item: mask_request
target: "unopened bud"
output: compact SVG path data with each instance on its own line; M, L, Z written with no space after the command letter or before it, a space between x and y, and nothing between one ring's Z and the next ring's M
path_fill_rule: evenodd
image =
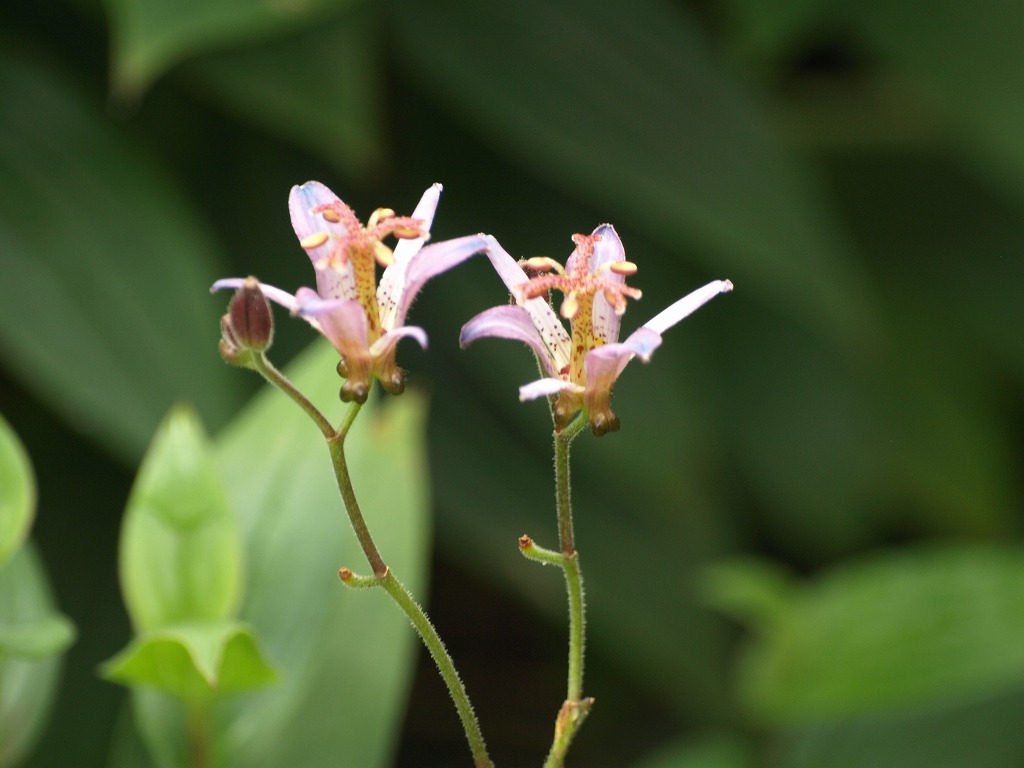
M262 352L270 346L273 334L273 319L269 303L262 291L256 278L250 276L236 292L230 301L227 318L227 328L223 330L224 337L237 347L251 351Z

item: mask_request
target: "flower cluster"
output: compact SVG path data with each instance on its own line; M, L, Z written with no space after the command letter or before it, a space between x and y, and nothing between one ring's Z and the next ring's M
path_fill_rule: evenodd
M426 190L411 217L398 217L391 209L377 209L364 227L352 210L324 185L313 181L292 188L289 203L292 224L301 245L311 260L316 276L316 290L303 286L294 295L269 285L259 286L268 298L306 320L332 343L341 356L338 369L345 380L340 392L342 401L365 402L373 377L389 392L397 395L405 389L405 372L396 365L395 350L398 341L408 335L425 347L428 339L422 328L403 325L412 300L426 281L487 248L487 239L482 235L469 236L425 246L442 188L438 183ZM218 280L211 290L239 289L245 281L241 277ZM393 251L382 242L389 234L400 240ZM377 284L377 265L385 267Z
M550 397L556 429L564 429L579 411L584 411L596 436L619 430L620 422L610 406L613 386L629 361L635 357L647 361L661 342L661 334L715 296L733 289L729 280L716 280L685 296L619 342L620 321L630 299L641 299L641 292L625 282L638 268L626 259L620 238L611 224L602 224L589 235L574 235L575 248L564 266L543 256L517 263L492 236L477 234L425 246L442 188L438 183L426 190L411 217L399 217L391 209L377 209L364 227L353 211L325 186L314 181L292 188L289 205L293 227L315 270L317 289L302 287L294 295L273 286L258 285L264 296L303 318L332 342L341 357L337 370L345 380L340 393L343 401L365 402L374 377L389 393L400 394L405 388L405 372L396 365L395 350L398 341L408 335L425 347L428 339L422 328L404 325L411 302L426 281L478 253L485 253L517 303L490 308L464 324L460 340L463 347L486 335L525 342L536 355L544 376L520 388L521 400ZM211 290L227 288L253 290L254 279L230 278L217 281ZM564 294L559 314L571 324L568 332L547 299L553 290ZM399 239L393 250L382 242L388 235ZM377 266L384 268L378 284Z
M601 225L590 235L574 235L575 249L564 267L548 257L528 259L521 266L491 237L487 251L494 267L516 300L516 304L494 307L475 316L462 328L461 341L463 346L486 335L523 341L533 350L546 377L520 387L521 401L546 396L553 398L552 407L556 428L563 429L580 410L585 410L593 432L599 436L619 429L620 423L610 406L613 386L627 364L635 355L646 362L661 342L661 334L720 293L733 290L729 280L713 281L671 305L620 343L618 337L627 298L639 299L642 292L625 284L625 278L636 272L636 266L625 259L624 249L616 231L610 224ZM559 313L572 324L569 334L545 297L553 289L565 294Z

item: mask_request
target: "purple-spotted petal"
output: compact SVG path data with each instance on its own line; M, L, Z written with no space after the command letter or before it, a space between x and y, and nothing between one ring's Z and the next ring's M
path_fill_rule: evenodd
M520 387L519 392L520 400L524 401L557 394L564 392L582 393L583 388L578 385L556 378L543 378Z
M559 374L550 351L545 344L540 331L536 328L530 315L521 307L513 305L504 305L487 309L473 318L464 325L460 334L460 345L464 347L481 337L493 337L510 339L524 342L533 350L546 373L553 377Z
M339 202L338 198L327 186L315 181L309 181L302 185L293 187L289 196L289 208L292 226L301 244L322 233L328 236L321 245L304 248L316 271L317 291L324 298L339 298L356 299L356 288L352 264L347 260L341 261L331 256L336 248L348 238L349 234L343 223L333 223L312 212L315 207Z
M295 312L297 308L297 304L295 296L281 289L266 284L260 283L260 289L268 299L286 308L291 312ZM245 282L245 278L226 278L216 281L211 287L211 292L227 289L239 289Z
M650 328L641 327L621 343L608 344L591 350L584 358L588 389L606 386L609 390L628 362L636 355L646 362L654 351L662 342L661 336Z
M385 329L400 326L404 319L398 320L399 307L406 282L406 274L409 262L425 244L427 237L411 239L400 239L393 252L393 262L383 271L377 291L377 298L381 314L382 325ZM423 221L425 229L429 231L439 200L443 185L436 183L425 191L411 217Z
M602 224L593 231L592 236L601 236L594 244L590 271L594 273L607 264L625 261L624 247L612 224ZM593 296L592 325L595 337L604 342L612 343L617 341L619 337L621 317L608 302L603 293L599 291ZM607 280L619 283L625 283L625 277L607 270L602 277Z
M676 302L647 322L644 326L660 334L676 324L716 296L733 290L733 283L728 280L716 280L692 292Z
M527 312L553 360L554 370L560 370L569 364L571 345L570 337L558 316L547 302L541 296L523 302L522 308ZM495 238L488 236L487 256L504 283L513 294L516 287L528 281L528 277L519 265L502 247Z
M394 314L386 317L382 308L382 325L385 329L399 327L404 324L408 310L418 292L428 280L454 267L476 254L484 252L489 244L485 235L473 235L428 245L419 250L409 261L405 273L405 278L399 295L390 297L394 300Z

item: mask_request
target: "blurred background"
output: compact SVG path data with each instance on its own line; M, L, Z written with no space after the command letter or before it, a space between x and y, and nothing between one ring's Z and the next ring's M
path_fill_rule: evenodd
M129 637L115 572L118 526L135 468L156 425L174 401L191 400L215 434L258 389L257 377L225 367L215 349L226 298L206 293L216 277L249 274L291 291L313 277L290 228L285 204L291 184L322 180L364 217L381 205L407 214L432 181L445 184L433 239L490 232L515 256L568 256L571 234L614 222L645 296L624 315L625 333L708 279L731 278L737 287L668 333L652 364L630 366L615 389L621 433L576 441L573 469L577 534L589 591L587 690L598 702L569 762L589 766L1018 766L1024 755L1024 555L1019 548L1024 457L1024 11L1001 0L931 2L523 0L519 3L193 0L6 0L0 7L0 408L27 446L42 490L34 535L61 607L78 625L50 720L28 766L105 766L125 693L94 673ZM429 352L403 345L398 359L431 402L428 429L434 535L429 608L465 679L498 766L540 765L564 691L564 589L558 574L523 561L514 543L523 532L554 546L549 417L542 403L519 404L516 389L536 372L527 349L488 340L460 352L457 333L467 318L507 297L483 258L430 282L410 315L431 334ZM427 657L421 657L391 754L394 766L469 764L458 722ZM283 365L312 339L308 327L280 316L273 360Z

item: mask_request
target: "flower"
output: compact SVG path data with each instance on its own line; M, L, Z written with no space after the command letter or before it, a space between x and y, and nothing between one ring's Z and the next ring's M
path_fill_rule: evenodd
M343 401L366 402L372 378L377 378L388 392L399 395L405 388L405 373L395 362L396 342L409 335L426 348L428 338L422 328L403 325L411 303L426 281L486 249L488 240L481 234L425 245L443 186L436 183L426 190L411 217L398 217L391 209L377 209L364 227L352 210L322 183L312 181L292 188L289 199L291 220L300 244L312 262L316 277L316 290L303 286L294 295L269 285L260 285L265 296L306 320L332 343L342 357L337 370L346 380L339 393ZM244 278L219 279L210 290L241 287ZM393 251L381 241L390 234L400 240ZM385 267L378 286L376 269L377 263Z
M634 355L646 362L661 342L661 334L718 294L733 290L730 280L716 280L683 297L631 334L624 342L618 342L620 321L628 299L639 299L642 292L625 284L625 277L636 273L636 266L626 260L621 241L611 224L602 224L589 236L578 234L572 237L576 247L564 267L547 257L528 259L520 266L493 238L489 238L488 257L517 302L484 310L464 325L459 341L463 347L481 337L491 336L523 341L535 352L545 377L520 387L520 400L551 396L555 427L562 430L581 409L587 414L593 433L599 436L619 429L620 423L610 406L613 385ZM545 297L553 288L565 294L559 313L572 323L570 336Z

